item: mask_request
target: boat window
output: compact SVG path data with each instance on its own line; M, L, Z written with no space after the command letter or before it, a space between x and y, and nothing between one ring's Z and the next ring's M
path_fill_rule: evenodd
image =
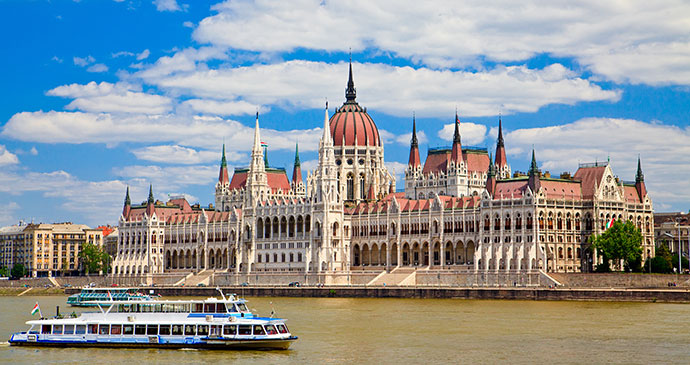
M225 303L217 303L216 306L216 312L219 313L226 313L226 307Z
M164 311L162 309L162 304L156 304L155 307L154 311L156 312L160 312Z
M237 326L235 325L225 325L223 329L223 334L226 335L236 335L237 331Z
M55 334L62 334L63 329L63 325L53 325L53 329L52 333Z
M51 325L42 325L41 329L41 333L44 334L50 334L51 332Z
M215 304L213 303L205 303L204 310L205 313L214 313L215 311Z
M260 325L254 325L254 335L265 335L265 332L262 326Z
M149 335L158 335L158 325L149 325L151 324L147 325L147 330L146 334Z
M277 327L278 331L282 334L288 333L288 331L285 325L283 324L278 324Z
M247 312L249 311L247 307L244 303L238 303L237 305L239 309L239 311L243 312Z
M86 330L86 326L84 325L76 325L75 334L85 334Z
M138 304L132 304L131 308L131 312L138 312L139 307Z
M145 335L146 333L146 325L135 325L135 335Z
M103 335L108 335L109 333L109 325L106 325L102 324L100 325L99 326L99 330L98 334Z
M175 306L172 304L163 304L162 307L162 311L165 312L175 312Z
M185 325L185 335L196 335L196 326L194 325Z
M222 325L212 325L210 335L213 336L220 336L222 332Z
M251 325L239 325L238 330L238 334L241 335L251 335L252 331Z
M192 311L194 313L199 313L203 312L203 303L194 303L194 305Z
M237 312L237 309L235 305L229 303L228 308L229 308L229 312Z
M209 326L207 325L198 325L198 335L202 336L203 335L208 335L209 331Z
M126 335L132 335L133 333L133 325L124 325L123 328L123 334Z
M111 325L111 335L120 335L122 332L122 325Z
M142 312L149 313L147 312L152 312L152 306L150 305L140 305L141 311Z
M64 334L70 334L70 335L74 333L74 325L65 325L64 328Z
M88 333L91 334L97 334L98 329L98 325L96 324L89 324L88 327Z
M171 331L170 329L171 329L170 325L161 325L159 330L159 334L162 335L170 335Z
M179 324L175 324L177 325L172 325L172 335L183 335L183 325Z
M274 335L278 333L275 327L276 326L271 325L267 325L265 326L266 334L270 335Z

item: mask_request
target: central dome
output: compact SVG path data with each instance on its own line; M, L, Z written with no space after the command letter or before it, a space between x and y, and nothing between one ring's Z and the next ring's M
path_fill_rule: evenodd
M333 140L335 146L354 146L355 144L359 146L381 146L379 133L376 125L365 109L360 106L356 101L356 92L354 85L352 74L352 66L350 63L348 86L346 90L346 101L341 107L336 109L329 121L330 130Z

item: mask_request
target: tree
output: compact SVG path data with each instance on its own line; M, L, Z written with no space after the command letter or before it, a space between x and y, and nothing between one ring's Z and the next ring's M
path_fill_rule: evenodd
M11 277L14 278L20 278L25 276L26 274L26 269L23 264L19 263L15 263L17 264L14 264L11 270Z
M591 236L592 247L596 249L598 254L603 257L603 262L604 266L608 267L609 259L615 263L620 260L624 260L624 267L630 269L634 268L636 262L638 267L641 261L642 249L641 245L642 241L642 236L639 230L633 223L629 221L624 223L617 219L612 226L600 235Z
M110 261L110 256L99 247L90 243L86 243L78 255L82 264L82 268L86 274L93 273L100 271L107 272Z
M644 271L649 272L650 270L649 265L651 265L651 272L658 273L671 273L673 270L672 262L674 262L671 254L666 243L662 242L656 249L656 253L655 257L650 258L645 262L645 266Z
M0 277L8 277L10 273L10 271L7 267L3 266L1 267L0 268Z

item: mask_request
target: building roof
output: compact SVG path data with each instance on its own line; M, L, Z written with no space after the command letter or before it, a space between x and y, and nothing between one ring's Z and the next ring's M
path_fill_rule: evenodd
M290 183L284 169L272 168L266 168L267 182L272 192L274 193L280 190L284 193L290 192ZM229 189L241 189L245 187L248 173L248 169L236 169L230 182Z
M577 180L581 181L582 191L583 198L588 199L593 199L595 186L599 186L597 185L600 184L606 169L607 165L602 165L596 164L591 166L581 166L576 172L573 177Z
M450 148L437 148L433 149L429 149L426 161L425 161L422 173L426 175L433 173L438 174L442 172L446 174L449 165L452 151ZM462 151L462 155L468 170L470 174L474 172L485 173L488 169L490 159L486 150L482 149L465 147Z

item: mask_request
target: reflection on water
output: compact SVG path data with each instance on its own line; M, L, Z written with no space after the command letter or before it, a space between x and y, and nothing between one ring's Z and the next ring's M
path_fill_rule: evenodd
M690 305L673 304L584 302L486 301L441 299L264 298L248 298L251 309L261 314L269 314L273 305L277 316L288 318L291 331L301 338L287 351L214 351L135 349L59 349L11 347L0 344L0 363L72 363L98 359L99 363L150 362L177 364L212 362L323 364L358 363L492 363L499 362L522 363L642 363L661 362L690 363L690 331L684 321L690 317ZM66 297L0 297L0 340L6 341L12 332L26 329L24 321L31 319L30 311L37 300L45 316L54 315L56 305L60 305L62 313L70 313L75 309L65 306Z

